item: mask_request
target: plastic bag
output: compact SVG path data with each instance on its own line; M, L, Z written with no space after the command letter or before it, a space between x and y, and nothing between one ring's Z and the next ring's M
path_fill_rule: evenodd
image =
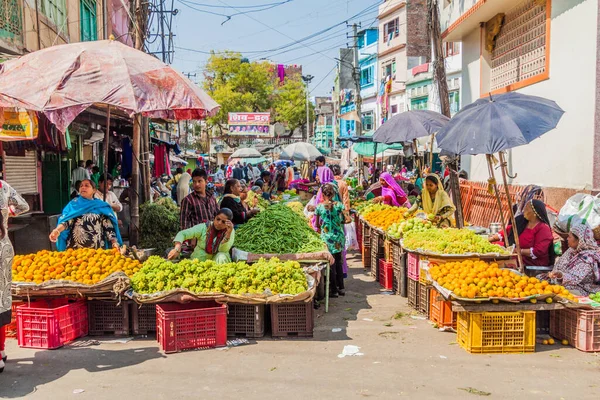
M598 197L583 193L578 193L567 200L567 201L560 211L556 223L557 227L564 232L568 233L572 227L582 224L586 224L593 229L600 226L600 200Z
M358 242L356 232L355 224L356 223L352 222L344 225L344 231L346 240L345 247L346 250L353 249L358 249Z

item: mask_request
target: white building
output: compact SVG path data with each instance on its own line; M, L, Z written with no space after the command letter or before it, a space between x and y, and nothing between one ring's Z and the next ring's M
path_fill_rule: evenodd
M360 92L362 100L361 111L361 116L363 127L363 132L374 131L380 124L380 116L377 98L381 83L377 61L378 43L378 28L371 28L358 32L358 45L360 73Z
M508 155L510 169L517 174L513 184L537 184L546 188L549 203L559 207L569 195L578 190L600 188L600 164L597 156L600 152L600 122L595 126L595 113L599 109L597 96L598 78L597 72L598 0L440 0L442 37L447 42L462 42L462 72L461 105L467 105L482 97L512 91L553 99L566 111L557 128L529 144L510 151ZM463 157L463 166L474 180L484 180L488 178L485 156Z

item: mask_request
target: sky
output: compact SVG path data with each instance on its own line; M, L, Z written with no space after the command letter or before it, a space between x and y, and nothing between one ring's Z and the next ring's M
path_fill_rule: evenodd
M352 46L352 28L345 23L360 23L362 28L377 27L377 6L382 0L175 0L174 7L179 11L173 20L173 27L175 52L172 65L180 71L198 75L191 80L201 81L205 64L209 56L206 52L230 50L240 52L251 61L266 59L278 64L302 64L304 75L314 75L310 88L311 96L330 96L335 76L335 58L339 57L339 47ZM211 13L230 15L242 12L229 18Z

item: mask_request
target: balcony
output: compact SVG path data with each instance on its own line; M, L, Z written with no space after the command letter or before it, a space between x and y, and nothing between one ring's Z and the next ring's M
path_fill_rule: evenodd
M378 19L385 18L391 15L399 9L406 6L406 0L385 0L379 7Z
M2 0L0 3L0 50L12 53L21 53L23 45L23 28L21 8L21 4L20 0Z
M505 13L514 7L523 2L523 0L454 0L451 2L439 2L441 8L440 19L443 41L454 42L460 41L467 35L474 30L479 28L479 24L488 21L499 13Z

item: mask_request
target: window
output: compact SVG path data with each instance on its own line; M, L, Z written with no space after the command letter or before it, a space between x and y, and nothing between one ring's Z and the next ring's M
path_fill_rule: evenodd
M21 9L18 0L3 0L2 5L0 5L0 37L8 37L12 39L20 37L22 33Z
M382 74L385 80L388 77L393 77L396 71L396 64L395 60L387 63L382 66Z
M383 39L384 43L392 40L393 38L398 37L399 33L399 18L396 18L384 24L383 31Z
M361 49L365 47L365 40L366 32L364 33L359 35L357 39L357 45L359 49Z
M374 113L372 111L368 112L362 113L362 117L363 131L372 131L374 128Z
M458 91L454 91L449 93L449 99L451 116L455 114L460 110L460 106L459 93Z
M361 87L365 87L370 86L374 84L373 77L373 72L374 68L373 66L369 66L367 67L362 69L361 72Z
M326 119L326 126L332 126L333 124L333 117L331 116L327 116Z
M454 56L460 54L460 43L456 42L446 42L444 46L444 58Z
M93 41L97 40L97 30L96 7L96 0L81 0L80 4L81 34L81 41Z
M546 25L546 15L547 3L536 0L526 0L506 13L500 32L497 36L494 49L491 55L491 70L490 87L492 91L504 88L515 83L523 81L548 72L546 68L546 45L549 41Z
M66 0L41 0L40 5L40 11L51 21L55 24L59 31L67 33L66 24L67 19L66 8Z
M414 110L427 110L428 108L428 97L423 97L425 98L413 99L411 102L411 109Z
M391 114L394 115L398 113L398 106L396 105L392 105L391 108Z

